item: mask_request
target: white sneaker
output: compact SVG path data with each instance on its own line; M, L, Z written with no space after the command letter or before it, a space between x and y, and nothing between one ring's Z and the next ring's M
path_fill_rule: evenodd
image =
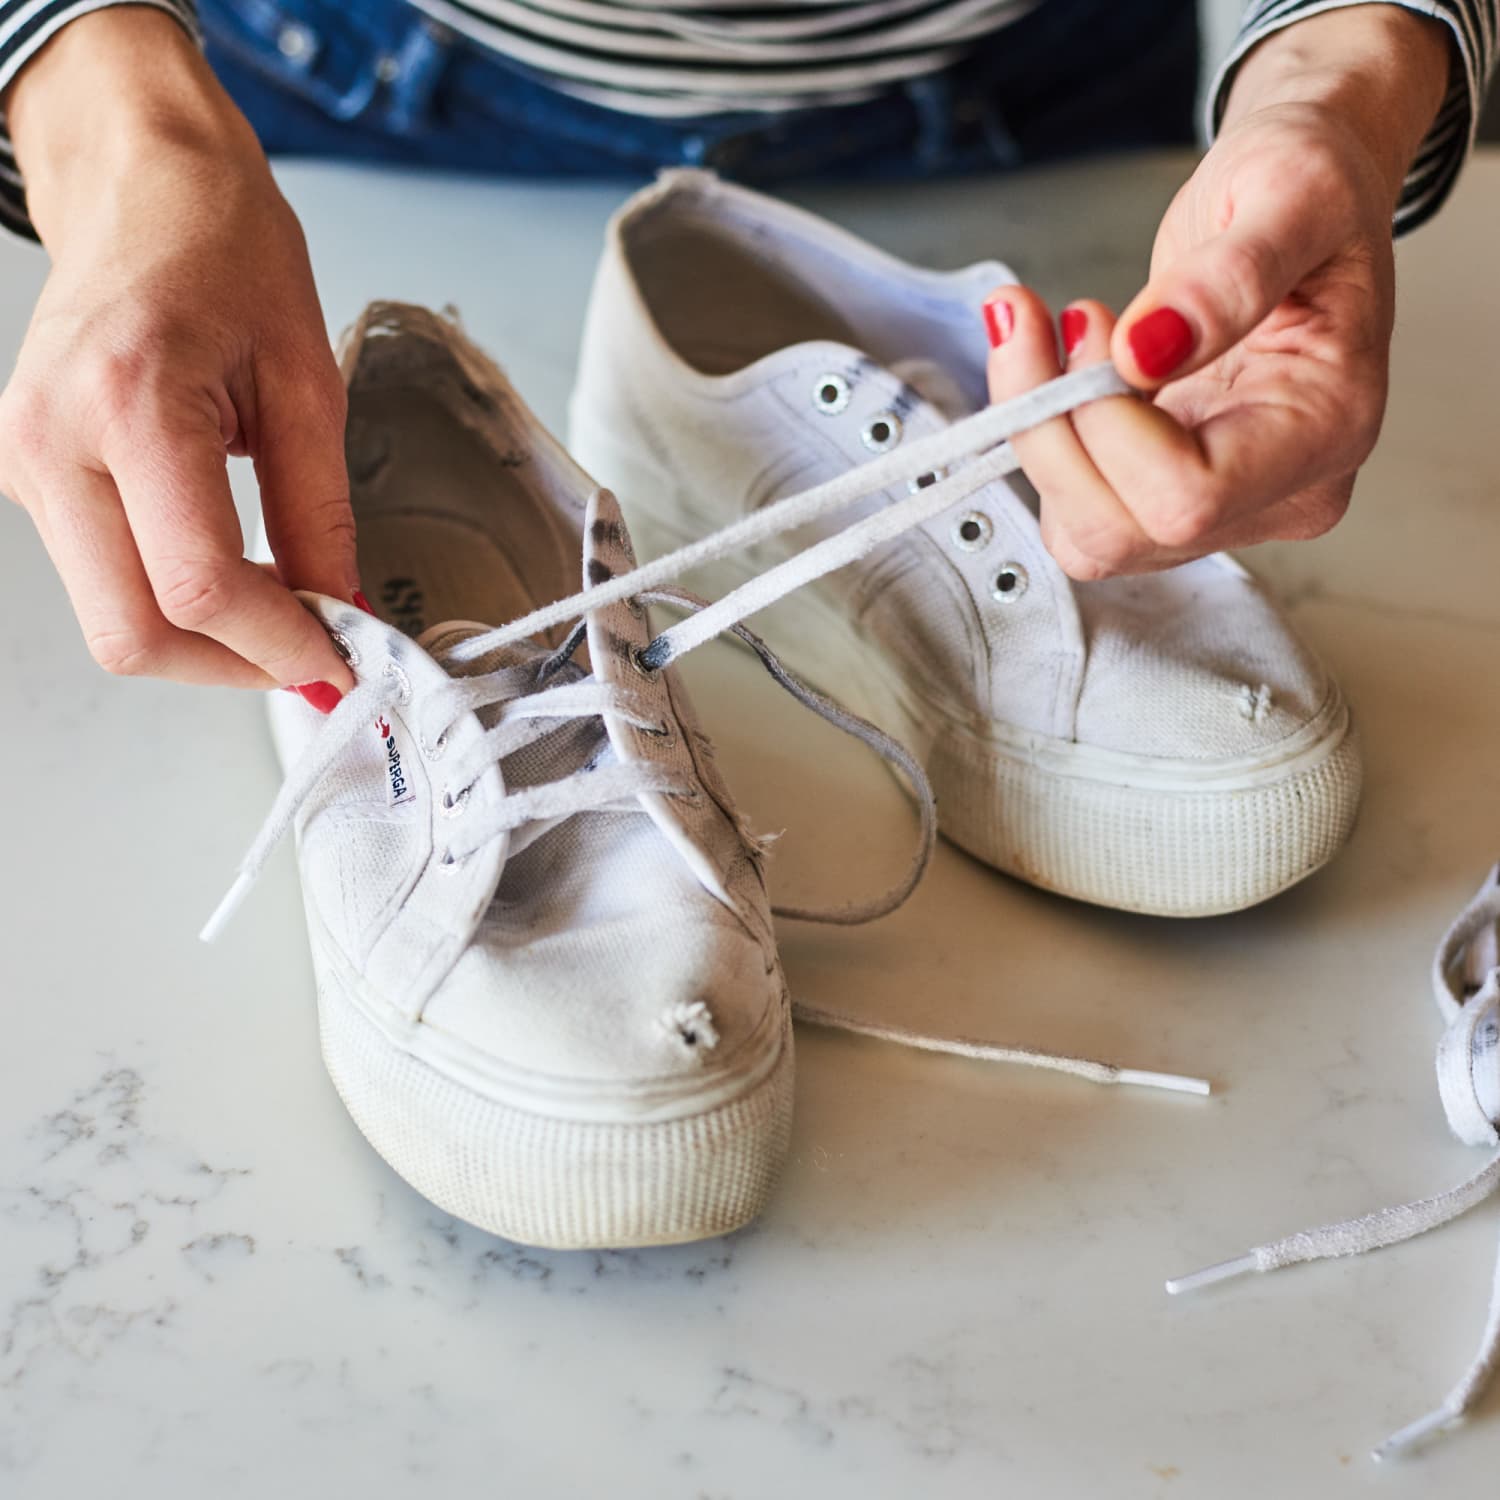
M463 660L458 649L493 625L633 564L620 514L538 424L500 372L449 323L417 308L375 305L345 345L350 402L348 449L363 576L383 618L324 597L307 598L345 652L359 684L325 720L289 694L273 694L273 728L289 778L231 896L243 894L282 832L295 826L327 1069L360 1130L402 1177L447 1212L516 1241L554 1247L641 1245L723 1234L760 1211L787 1150L794 1078L789 1009L755 843L746 836L675 674L639 674L631 655L648 641L645 611L629 601L589 612L585 628ZM204 933L216 931L236 902L231 898ZM572 659L586 648L591 675Z
M1349 835L1362 772L1342 693L1257 584L1233 559L1220 555L1156 575L1074 585L1046 552L1025 487L998 477L848 566L795 593L758 623L789 663L913 747L937 787L944 833L975 855L1034 884L1107 906L1170 915L1221 913L1264 900L1326 863ZM646 555L669 552L884 452L896 458L985 402L982 298L1014 275L996 262L945 275L907 266L808 214L700 173L674 171L631 200L612 221L589 312L571 415L572 450L618 491ZM807 534L762 541L692 575L713 596L753 579L794 553ZM940 478L947 467L911 464L853 514L861 516ZM811 533L826 538L837 528L825 519Z

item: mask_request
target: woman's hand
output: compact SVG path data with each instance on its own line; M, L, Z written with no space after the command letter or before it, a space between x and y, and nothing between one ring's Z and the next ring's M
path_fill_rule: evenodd
M344 391L326 336L300 227L274 183L255 138L175 20L158 11L123 6L70 23L22 72L5 103L34 221L52 256L52 269L0 406L0 488L28 510L67 589L93 656L110 672L252 687L299 685L325 710L353 680L323 629L289 591L302 586L349 600L358 586L343 448ZM225 467L228 452L253 455L279 576L246 560Z
M1309 18L1263 41L1237 74L1219 138L1169 208L1155 240L1149 284L1118 320L1098 302L1072 303L1059 318L1066 368L1113 358L1130 384L1157 397L1101 400L1013 440L1018 456L1041 496L1043 539L1069 576L1088 579L1167 567L1221 548L1321 535L1347 508L1355 472L1374 446L1384 409L1394 300L1391 219L1405 171L1440 104L1448 77L1448 39L1441 25L1388 5L1366 5ZM998 290L988 305L991 399L1002 400L1061 373L1057 341L1046 305L1025 287Z

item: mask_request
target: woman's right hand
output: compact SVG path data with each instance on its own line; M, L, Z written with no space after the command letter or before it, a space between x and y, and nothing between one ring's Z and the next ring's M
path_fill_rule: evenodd
M121 6L87 15L67 26L21 71L4 103L33 218L53 266L0 405L0 489L27 509L60 575L94 658L109 672L248 687L299 686L324 711L353 680L326 633L290 590L301 587L350 600L359 588L343 446L345 393L326 334L302 233L250 129L179 25L162 11ZM227 453L252 455L278 575L247 560L226 474Z

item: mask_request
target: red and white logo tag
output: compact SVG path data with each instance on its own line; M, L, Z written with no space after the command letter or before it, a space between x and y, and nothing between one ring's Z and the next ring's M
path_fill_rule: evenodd
M388 805L392 807L415 801L415 793L404 774L401 752L391 725L383 716L375 721L376 731L385 749Z

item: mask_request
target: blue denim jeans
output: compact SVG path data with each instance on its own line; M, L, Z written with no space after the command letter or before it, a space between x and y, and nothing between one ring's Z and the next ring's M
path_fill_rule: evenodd
M560 94L536 74L438 26L402 0L199 0L210 60L271 151L418 164L511 175L641 177L667 165L703 165L740 180L765 182L811 176L854 178L908 177L1012 166L1101 150L1191 141L1199 43L1194 0L1049 0L987 41L960 65L871 101L774 115L742 114L667 121L636 117Z

